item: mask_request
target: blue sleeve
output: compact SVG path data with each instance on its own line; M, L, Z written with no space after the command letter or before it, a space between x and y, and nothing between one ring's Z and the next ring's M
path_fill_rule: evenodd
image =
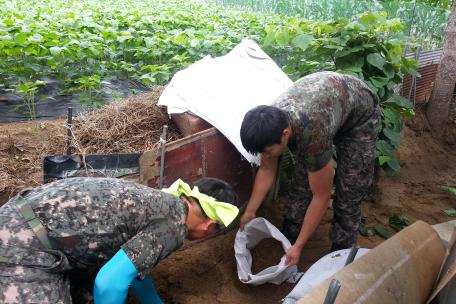
M142 280L135 279L132 283L131 287L134 294L139 299L141 304L163 304L154 286L153 280L149 274Z
M111 303L110 304L124 303L127 297L129 286L137 276L138 273L134 265L127 255L124 250L121 249L101 268L96 277L94 289L94 300L95 304Z

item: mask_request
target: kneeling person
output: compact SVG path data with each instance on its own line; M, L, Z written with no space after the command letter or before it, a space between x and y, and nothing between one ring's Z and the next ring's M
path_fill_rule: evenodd
M110 178L85 178L64 179L29 190L23 191L0 208L0 303L26 303L30 302L49 303L68 303L92 300L88 298L75 300L82 292L76 284L74 273L84 273L85 277L83 281L92 283L96 273L93 295L96 303L123 303L127 297L129 286L142 303L161 303L153 285L149 272L157 263L182 246L184 239L194 240L203 238L215 233L219 226L227 226L238 216L237 196L229 184L215 178L204 178L197 182L193 188L178 179L171 187L161 191L129 181ZM83 295L92 294L92 287L88 287L89 291Z

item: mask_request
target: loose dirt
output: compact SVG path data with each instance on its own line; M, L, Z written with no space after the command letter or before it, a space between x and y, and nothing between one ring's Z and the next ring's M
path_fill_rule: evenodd
M269 239L264 239L257 244L251 251L252 259L252 267L251 269L253 274L256 274L261 271L268 267L273 266L279 264L280 260L285 253L280 242L272 238L267 238ZM265 252L270 253L265 256Z
M431 135L425 120L419 112L416 118L407 124L404 131L405 139L397 154L402 166L400 174L392 177L387 177L380 174L375 191L365 199L363 206L363 220L366 226L380 225L393 234L393 230L388 227L388 217L394 213L401 213L413 221L422 220L432 224L452 220L441 211L447 208L456 207L456 200L443 187L456 184L456 148L437 141ZM252 286L241 283L238 279L233 247L236 231L232 230L226 233L176 252L159 264L152 272L158 292L166 303L217 303L221 304L254 303L277 303L290 292L294 285L286 283L279 286L270 284ZM20 188L41 184L40 151L53 145L56 154L64 152L64 142L56 143L51 140L55 132L59 132L62 121L40 121L34 122L0 124L0 177L14 181L15 188L0 189L0 206ZM304 271L329 251L330 243L328 236L333 211L329 208L322 223L303 250L299 267L300 271ZM264 243L254 251L254 267L257 271L269 266L283 254L281 245ZM282 210L285 199L281 197L278 201L269 203L259 213L280 228ZM367 238L359 236L359 242L362 247L372 248L384 240L376 236ZM12 166L18 166L17 175L7 168Z

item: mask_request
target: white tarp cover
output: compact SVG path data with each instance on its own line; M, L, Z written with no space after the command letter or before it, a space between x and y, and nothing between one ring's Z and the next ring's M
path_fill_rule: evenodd
M245 39L225 56L213 58L207 56L176 74L163 92L157 105L166 106L169 114L178 113L189 111L205 120L215 127L228 138L243 156L250 162L259 163L259 158L251 155L243 148L240 138L240 128L245 112L258 105L269 105L286 89L293 84L291 80L259 46L251 40Z
M285 266L286 252L291 246L289 241L277 228L264 218L258 217L246 224L243 231L239 230L236 235L234 247L238 273L240 281L247 284L258 285L266 283L280 284L287 280L290 283L296 283L302 275L298 270L297 266ZM269 238L273 238L282 243L284 253L278 265L271 266L255 274L252 273L252 256L250 252L260 241Z
M301 278L294 288L283 300L283 304L293 304L326 279L330 277L343 268L351 250L349 249L343 249L328 254L321 258L308 269ZM370 249L360 248L355 256L355 260L367 253Z

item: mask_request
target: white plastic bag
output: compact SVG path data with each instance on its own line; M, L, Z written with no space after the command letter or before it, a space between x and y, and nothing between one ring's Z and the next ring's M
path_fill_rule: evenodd
M258 285L266 283L280 284L287 280L290 283L296 283L303 273L298 272L297 266L285 266L286 251L291 247L289 240L273 225L265 219L260 217L252 220L244 226L244 231L238 231L235 240L234 248L237 265L238 274L240 281L247 284ZM282 243L284 253L278 265L268 267L256 274L252 274L252 256L249 250L256 246L260 241L268 238L273 238Z

